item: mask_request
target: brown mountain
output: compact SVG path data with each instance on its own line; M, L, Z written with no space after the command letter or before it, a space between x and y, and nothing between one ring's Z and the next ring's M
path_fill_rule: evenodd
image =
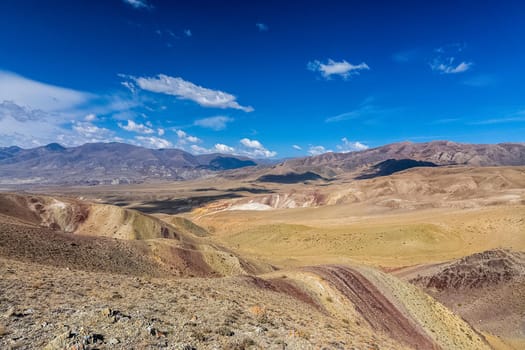
M359 170L390 159L398 160L407 159L418 161L430 162L439 165L499 166L504 165L525 165L525 144L515 143L487 144L467 144L444 141L436 141L425 143L418 143L404 142L391 144L363 151L344 153L327 153L316 156L288 160L273 168L278 172L282 170L298 172L312 171L324 176L332 176L344 172Z

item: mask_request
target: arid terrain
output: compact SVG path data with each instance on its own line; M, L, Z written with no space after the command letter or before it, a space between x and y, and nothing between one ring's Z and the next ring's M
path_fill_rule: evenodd
M327 174L280 171L287 163L272 167L234 170L193 180L120 185L11 187L0 195L0 348L16 349L358 349L525 349L525 166L430 165L415 161L389 162L370 167L360 167Z

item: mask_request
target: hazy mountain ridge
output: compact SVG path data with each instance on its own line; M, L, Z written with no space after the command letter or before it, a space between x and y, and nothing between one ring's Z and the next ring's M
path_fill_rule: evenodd
M194 155L179 149L151 149L120 143L93 143L67 149L56 143L31 149L23 149L16 147L0 148L0 182L7 183L65 183L88 184L115 183L129 183L142 182L148 179L160 179L183 180L195 178L208 175L215 171L224 170L256 165L256 162L246 157L240 157L220 154Z
M236 173L242 177L251 174L261 176L311 172L327 179L346 172L361 172L366 175L379 163L394 160L415 163L411 166L418 166L416 162L427 162L437 165L500 166L509 166L525 165L525 145L517 143L485 144L465 144L446 141L436 141L425 143L412 143L408 142L396 143L362 151L346 153L327 153L315 156L285 160L277 165L270 167L268 163L255 161L246 157L221 154L194 155L179 149L150 149L122 143L93 143L71 148L67 148L55 143L31 149L22 149L16 146L0 148L0 184L34 184L38 183L77 184L139 183L148 180L187 180L211 175L221 171L238 169ZM260 165L256 172L239 168Z

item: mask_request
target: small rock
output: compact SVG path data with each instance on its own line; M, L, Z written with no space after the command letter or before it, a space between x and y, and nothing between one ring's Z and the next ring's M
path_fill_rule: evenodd
M120 343L120 341L116 338L110 338L108 342L109 345L115 345Z
M106 317L108 317L112 315L112 310L109 308L104 308L101 312L102 315Z
M262 335L265 332L269 330L265 327L261 326L257 326L255 329L255 333L258 335Z
M44 348L44 350L61 350L68 347L68 343L70 338L74 336L69 330L59 335L55 338L47 345Z
M5 319L6 318L9 318L15 314L15 309L14 307L10 307L4 314Z
M180 350L197 350L197 348L192 346L192 345L185 344L187 345L182 345L180 348Z

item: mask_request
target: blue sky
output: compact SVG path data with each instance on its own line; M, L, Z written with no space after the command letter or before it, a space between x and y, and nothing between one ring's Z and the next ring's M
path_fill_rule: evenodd
M90 142L120 141L151 147L177 147L194 153L221 152L246 155L258 158L275 158L316 154L328 151L345 152L401 141L425 142L438 139L474 143L525 142L525 25L525 5L520 1L397 1L234 1L230 2L200 1L181 2L148 0L54 1L7 0L0 3L0 146L15 145L29 148L55 141L70 146Z

